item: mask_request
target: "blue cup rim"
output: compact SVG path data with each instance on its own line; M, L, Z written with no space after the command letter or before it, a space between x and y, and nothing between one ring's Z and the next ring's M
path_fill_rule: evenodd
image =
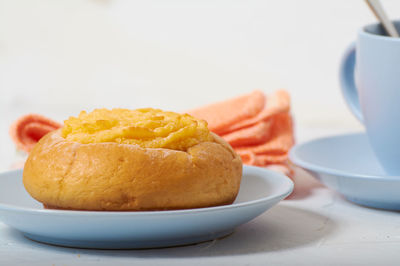
M377 27L382 24L378 22L379 23L371 23L364 26L359 30L359 34L360 36L364 36L375 39L379 40L383 40L395 42L400 42L400 38L393 37L385 35L383 35L372 33L366 30L370 27ZM398 23L396 24L400 25L400 20L392 20L393 23ZM399 33L400 35L400 32L398 29Z

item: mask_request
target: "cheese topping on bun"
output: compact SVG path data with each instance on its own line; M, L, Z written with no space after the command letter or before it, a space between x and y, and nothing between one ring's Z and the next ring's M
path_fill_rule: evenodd
M97 109L89 113L82 111L78 117L72 117L64 121L64 126L60 135L67 140L77 142L84 144L94 143L113 142L124 144L135 144L145 148L162 148L185 151L196 144L210 140L210 132L207 126L207 122L203 120L197 119L187 114L180 114L173 112L168 112L157 109L148 108L132 110L119 108L117 109Z

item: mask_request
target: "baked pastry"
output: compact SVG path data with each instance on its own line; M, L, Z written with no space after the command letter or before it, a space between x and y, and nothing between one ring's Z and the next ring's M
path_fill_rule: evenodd
M206 207L232 203L236 199L240 184L242 172L242 163L240 158L230 146L221 138L209 131L205 121L196 119L186 114L185 115L148 108L135 110L119 109L97 109L90 113L83 112L77 117L72 117L65 121L63 128L47 134L38 142L29 155L24 168L23 181L25 188L32 197L41 202L48 208L81 210L112 211L166 210Z

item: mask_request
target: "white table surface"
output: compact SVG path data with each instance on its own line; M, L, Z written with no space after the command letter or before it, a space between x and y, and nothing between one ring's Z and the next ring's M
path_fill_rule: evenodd
M0 222L0 265L157 265L321 265L398 265L400 257L399 251L400 237L400 216L398 212L381 210L363 207L349 202L337 193L324 187L302 170L298 169L295 179L296 187L291 199L287 199L252 221L237 228L234 233L226 238L194 245L160 249L138 250L96 250L65 248L38 243L27 239L18 232ZM315 136L340 133L350 131L345 129L304 129L298 128L300 142Z

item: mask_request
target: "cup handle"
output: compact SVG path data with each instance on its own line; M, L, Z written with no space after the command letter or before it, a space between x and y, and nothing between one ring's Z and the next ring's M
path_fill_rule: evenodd
M363 123L363 116L361 111L357 89L355 83L354 73L356 58L356 46L353 42L346 51L344 56L341 62L340 69L340 76L341 90L344 97L349 107L352 112L361 123Z

